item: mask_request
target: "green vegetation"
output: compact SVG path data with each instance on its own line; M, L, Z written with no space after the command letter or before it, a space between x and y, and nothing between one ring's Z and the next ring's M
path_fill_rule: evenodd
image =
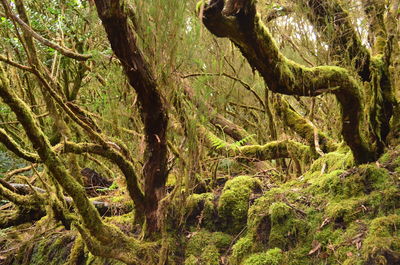
M66 1L0 0L0 264L120 265L275 265L344 264L349 265L400 264L400 68L399 1L275 0L114 0Z

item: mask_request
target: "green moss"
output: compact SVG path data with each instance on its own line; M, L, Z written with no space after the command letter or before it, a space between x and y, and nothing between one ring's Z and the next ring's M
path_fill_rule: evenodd
M345 199L371 193L373 190L385 188L392 181L387 170L383 168L379 168L374 165L370 164L368 165L363 165L357 168L350 169L347 171L339 170L335 170L329 173L320 175L319 177L309 177L308 180L312 185L309 190L315 194L323 194L323 196L329 195L330 198L341 199Z
M220 256L219 251L215 245L211 244L206 247L200 258L201 258L201 262L198 264L211 265L219 265Z
M335 152L331 152L314 161L310 168L305 175L305 179L312 179L313 177L317 177L323 174L331 173L336 170L343 170L350 167L354 164L353 158L351 154L347 148L342 148Z
M230 257L230 262L229 264L235 265L240 263L245 257L249 255L254 251L253 249L254 241L252 237L248 235L239 239L233 246L232 249L232 253Z
M371 260L377 262L373 264L388 264L387 256L395 256L400 257L400 230L398 229L400 226L400 215L390 215L388 216L380 217L373 219L369 227L369 230L365 239L362 246L363 257L367 260Z
M193 232L191 237L188 242L186 246L186 251L185 256L189 258L191 256L198 258L204 259L203 255L206 253L206 249L209 253L216 248L218 256L226 251L231 243L232 239L230 235L225 234L221 232L216 232L212 233L205 230L201 230L197 232ZM214 255L209 254L212 256Z
M50 235L44 239L39 241L39 243L33 245L32 255L29 264L33 264L37 265L42 264L64 264L68 257L72 248L73 244L75 238L71 234L67 234L63 236L61 236L57 233Z
M216 206L214 203L215 197L213 193L204 193L200 194L194 194L190 195L187 199L185 208L187 219L187 226L197 226L199 225L204 228L208 230L215 230L217 218L217 211Z
M273 203L269 208L269 213L271 217L271 220L273 224L278 224L281 222L285 221L291 214L291 208L286 204L282 202L276 202L278 203Z
M200 260L193 255L190 255L190 256L186 258L184 264L187 265L195 265L199 264L198 261Z
M272 204L269 208L269 213L271 221L271 228L268 243L268 247L277 247L284 250L287 250L293 247L304 235L301 235L307 230L307 224L303 221L297 218L294 213L292 208L285 203L281 202L277 202Z
M334 220L342 220L346 223L348 223L354 220L358 217L359 214L362 214L362 210L361 208L363 204L366 200L366 197L361 197L359 198L353 198L345 200L341 200L337 202L330 202L327 206L325 210L325 212L326 216Z
M275 248L267 251L267 252L253 254L244 260L243 265L278 265L282 264L283 259L283 255L281 250L279 248Z
M247 176L239 176L230 180L226 183L221 195L218 206L218 213L221 218L222 226L223 230L224 230L231 234L237 234L242 230L246 223L247 215L249 204L249 197L252 192L257 189L261 189L260 187L261 185L258 179Z

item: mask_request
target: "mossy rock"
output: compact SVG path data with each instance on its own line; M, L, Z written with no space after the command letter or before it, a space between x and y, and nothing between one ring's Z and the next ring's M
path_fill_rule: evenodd
M311 178L320 176L322 174L326 174L336 170L343 170L349 168L354 165L353 157L351 153L346 146L335 152L331 152L325 155L314 161L309 170L305 173L305 178Z
M267 251L266 252L258 253L253 254L244 260L243 265L278 265L282 264L283 260L283 255L282 251L278 248L274 248Z
M248 256L255 251L254 248L254 241L251 235L247 235L247 236L241 238L233 245L232 249L232 253L229 260L231 262L228 264L236 265L240 264L242 260Z
M244 227L246 223L247 218L247 214L249 206L249 198L252 193L261 193L261 184L259 180L250 176L238 176L226 182L218 203L218 213L221 219L221 223L222 229L228 233L233 234L238 234Z
M269 213L271 221L271 229L269 234L268 247L273 248L279 248L284 250L288 250L294 247L297 242L304 238L306 232L308 228L307 223L300 219L296 216L293 209L284 202L277 202L272 204L269 208Z
M186 251L185 255L186 257L185 264L199 264L210 265L219 264L220 256L226 252L230 245L232 241L232 236L225 234L221 232L210 232L206 230L202 230L193 233L186 246Z
M362 246L363 257L367 260L367 264L400 264L400 215L388 215L390 216L379 217L372 220L369 226L369 230L365 239Z
M215 197L213 193L204 193L200 194L193 194L188 197L187 200L185 209L187 218L186 219L186 226L199 226L211 231L216 229L216 225L218 220L218 216L217 209L215 201Z

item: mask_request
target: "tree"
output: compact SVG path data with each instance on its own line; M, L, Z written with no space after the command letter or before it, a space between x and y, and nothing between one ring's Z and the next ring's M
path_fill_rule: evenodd
M371 27L379 34L373 46L374 54L370 53L362 44L351 24L348 16L338 2L310 1L298 1L309 9L308 18L321 35L326 38L334 56L342 56L344 50L346 59L342 61L343 67L320 66L314 67L304 67L286 58L279 50L271 35L265 27L257 13L255 1L227 1L225 5L223 1L211 1L204 9L203 21L207 28L216 36L229 38L241 51L253 68L260 72L270 90L281 94L303 96L317 96L323 93L331 93L335 95L341 107L342 117L342 134L345 141L350 148L357 164L373 161L382 153L390 130L390 121L393 114L393 109L397 104L394 98L389 68L392 63L392 47L398 43L393 41L392 29L387 29L382 14L384 10L383 3L371 1L363 5L371 21ZM362 93L372 94L372 103L364 102ZM369 121L363 121L363 110L368 111ZM361 129L363 122L371 124L370 129L365 130ZM352 67L351 71L347 70L345 66ZM331 25L334 29L329 31Z
M350 1L364 13L353 17L345 3L339 0L297 0L292 3L248 0L220 0L200 1L193 15L195 3L191 0L147 1L103 0L85 1L13 1L1 0L3 9L1 13L0 96L3 102L0 129L0 141L13 155L11 160L20 161L21 167L5 172L5 177L0 179L0 197L17 208L0 221L0 229L43 218L58 221L68 230L76 230L83 241L77 248L87 247L93 255L120 260L127 264L166 264L169 253L169 230L183 232L192 223L187 208L202 209L196 226L201 227L204 210L214 204L203 190L221 192L219 181L236 174L262 175L274 169L283 181L304 174L315 159L327 157L329 153L349 156L346 166L359 165L376 161L391 143L395 144L399 137L399 108L396 97L399 90L399 48L398 19L399 1L392 1L386 5L379 0ZM224 187L228 190L241 186L236 197L245 199L244 206L235 212L233 206L218 206L227 216L216 216L216 222L224 232L231 233L244 225L247 215L240 215L248 205L249 192L261 190L259 181L242 177ZM101 215L118 215L112 211L116 208L129 215L129 232ZM91 167L108 175L113 187L93 187L93 176L100 177ZM289 213L294 208L301 216L305 214L282 199L275 207ZM18 172L29 172L22 184L11 180ZM195 206L190 206L192 193L201 193ZM237 211L242 223L229 225ZM270 230L271 222L256 219ZM116 197L122 197L123 205L112 203ZM106 202L101 195L93 199L89 189L97 196L105 191ZM306 24L299 34L294 27ZM326 163L319 172L324 174ZM202 25L211 33L207 35Z

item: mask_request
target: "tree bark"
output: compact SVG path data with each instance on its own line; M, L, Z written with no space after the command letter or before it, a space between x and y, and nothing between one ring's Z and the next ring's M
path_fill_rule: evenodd
M143 170L145 197L143 209L146 217L147 231L151 233L158 231L160 227L158 212L159 201L165 196L165 185L167 177L167 149L166 132L168 120L167 111L164 105L164 101L159 91L158 91L156 82L149 65L139 48L137 47L134 30L129 23L126 8L126 2L118 0L96 0L95 2L100 19L101 19L112 48L116 55L120 60L130 84L136 91L141 108L141 117L144 124L146 143L145 158L145 162Z

